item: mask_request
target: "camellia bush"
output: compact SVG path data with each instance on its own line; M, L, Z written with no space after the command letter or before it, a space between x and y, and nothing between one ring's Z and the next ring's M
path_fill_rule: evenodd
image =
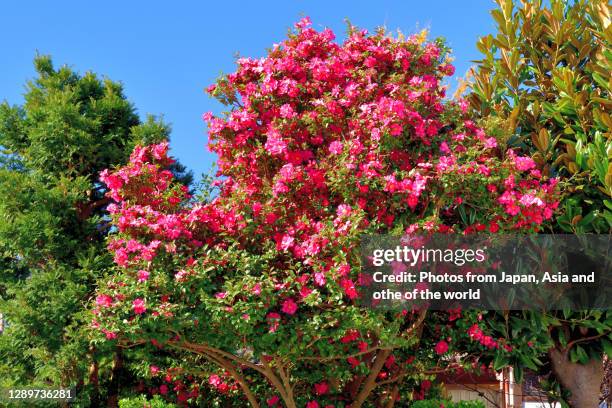
M427 42L420 36L394 38L382 31L372 34L351 27L344 43L337 43L331 30L315 31L304 18L286 40L272 48L264 59L239 58L237 69L208 90L231 110L223 116L204 115L209 127L210 149L218 155L218 192L211 201L195 200L167 169L172 163L166 143L136 147L127 166L102 173L114 203L109 207L117 233L108 241L118 270L110 279L101 283L95 302L93 325L103 341L151 349L151 361L143 361L142 376L156 394L174 395L182 402L218 397L224 406L353 407L402 405L427 395L432 374L453 367L487 368L497 360L499 367L519 357L528 360L540 351L542 334L526 326L501 337L487 334L486 314L471 312L384 311L359 307L360 285L359 239L362 234L429 232L468 234L478 232L540 232L557 207L556 180L543 176L531 158L522 156L477 126L467 114L467 103L447 101L442 80L454 72L442 41ZM448 357L455 352L464 353L461 362Z

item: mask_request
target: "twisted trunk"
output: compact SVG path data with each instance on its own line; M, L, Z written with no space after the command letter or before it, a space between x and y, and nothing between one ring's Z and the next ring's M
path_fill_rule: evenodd
M602 361L595 360L591 360L586 364L572 363L569 358L569 354L567 349L554 348L549 351L549 355L555 376L564 387L571 392L570 405L574 408L593 408L599 406L600 387L602 383L604 375L603 365Z

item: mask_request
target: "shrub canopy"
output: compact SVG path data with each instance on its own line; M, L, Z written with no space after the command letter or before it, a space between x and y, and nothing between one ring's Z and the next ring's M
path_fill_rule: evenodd
M236 72L222 78L208 90L232 109L225 116L204 115L209 125L210 149L219 155L218 194L211 202L195 202L164 168L171 164L167 143L135 148L127 166L102 173L116 203L110 209L118 233L108 242L119 270L99 288L94 325L104 337L124 345L151 344L171 352L192 353L219 367L217 373L209 375L209 384L223 394L238 389L255 406L266 400L271 407L281 400L287 406L358 406L396 399L413 391L412 398L422 398L428 390L426 376L450 362L442 357L463 342L478 351L488 350L498 355L531 353L529 346L513 348L508 338L487 336L478 324L479 314L443 313L429 315L431 325L425 328L426 311L384 312L359 308L360 263L358 250L360 234L429 231L467 234L479 231L538 231L556 209L555 180L543 176L533 160L511 151L468 118L467 103L446 101L442 79L453 73L443 42L427 42L420 36L394 38L382 31L372 34L352 27L344 43L336 43L331 30L315 31L304 18L286 40L272 48L264 59L239 58ZM171 377L179 383L175 389L180 399L197 398L198 388L184 378L209 366L176 363ZM466 358L461 364L481 366L477 359ZM156 366L154 380L162 374Z

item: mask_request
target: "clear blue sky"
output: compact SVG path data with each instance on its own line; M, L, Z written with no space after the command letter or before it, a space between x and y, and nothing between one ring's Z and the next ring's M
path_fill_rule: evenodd
M264 55L265 49L284 38L288 28L303 15L311 16L315 28L331 27L340 41L344 37L346 17L355 25L370 30L382 25L393 31L398 30L410 34L429 27L432 36L444 36L454 50L456 75L463 76L473 60L479 57L474 44L478 36L492 32L494 26L488 11L494 7L492 0L471 0L323 1L167 1L107 0L103 2L73 1L21 1L4 2L0 16L0 99L21 104L25 81L34 75L32 60L36 51L52 55L56 66L67 64L80 71L90 70L124 82L126 94L143 117L146 113L161 114L173 125L172 153L197 174L209 170L215 157L205 149L206 131L201 115L206 111L221 112L222 107L202 91L220 74L233 72L235 55L258 57Z

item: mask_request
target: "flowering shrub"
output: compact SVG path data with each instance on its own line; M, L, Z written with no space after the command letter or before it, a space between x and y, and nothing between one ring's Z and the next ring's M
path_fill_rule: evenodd
M219 195L210 202L195 202L165 168L171 164L167 143L136 148L127 166L102 174L116 203L109 208L118 232L108 243L118 267L117 274L102 286L96 302L94 325L106 339L126 344L151 344L168 352L193 353L219 368L205 376L208 386L223 394L240 392L253 406L360 407L393 402L412 391L412 398L425 398L432 367L449 365L446 356L460 347L453 344L454 330L468 347L508 354L506 339L493 339L471 328L477 316L456 311L426 315L426 310L396 313L359 308L359 238L361 234L427 231L466 234L481 231L538 231L556 208L555 181L543 178L531 159L504 149L466 116L466 103L445 101L442 80L454 72L442 42L425 43L421 37L394 38L381 31L372 35L352 28L343 44L337 44L331 30L315 31L307 18L296 24L294 32L263 59L240 58L237 69L208 90L233 109L226 116L203 115L209 126L210 148L219 156ZM182 380L176 394L184 401L198 396L193 386ZM175 377L203 369L185 364L175 370Z

